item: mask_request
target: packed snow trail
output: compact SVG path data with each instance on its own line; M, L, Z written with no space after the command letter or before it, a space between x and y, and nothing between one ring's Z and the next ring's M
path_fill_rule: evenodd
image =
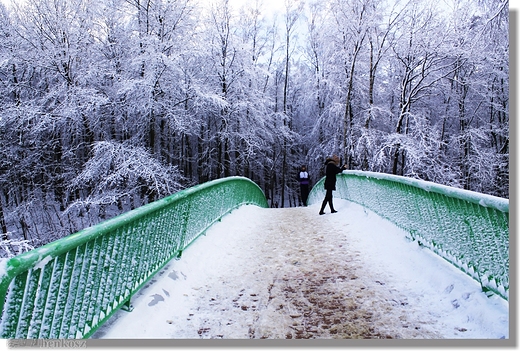
M133 312L118 311L111 320L96 333L93 338L249 339L370 338L401 339L482 338L507 338L507 303L499 299L488 299L471 279L428 251L406 240L403 232L384 220L354 204L335 198L338 213L319 216L317 206L280 209L264 209L249 205L238 209L215 225L184 252L181 260L174 260L133 299ZM483 309L474 309L475 303ZM491 314L494 321L486 319Z

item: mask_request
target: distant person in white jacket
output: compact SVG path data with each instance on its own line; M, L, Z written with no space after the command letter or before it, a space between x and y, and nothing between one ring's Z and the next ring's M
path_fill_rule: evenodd
M304 206L307 206L307 201L309 193L309 175L308 173L305 165L302 165L298 176L298 180L300 184L301 199Z

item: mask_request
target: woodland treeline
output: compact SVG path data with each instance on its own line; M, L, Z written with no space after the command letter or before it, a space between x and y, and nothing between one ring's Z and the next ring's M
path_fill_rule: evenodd
M272 206L299 206L296 172L301 164L307 165L313 183L323 176L324 157L337 153L351 169L397 174L508 198L509 186L509 1L493 0L328 0L285 0L284 10L274 15L257 0L236 7L232 1L156 0L35 0L19 2L13 0L8 7L0 5L0 228L3 258L41 245L190 186L218 178L235 175L246 176L261 186Z

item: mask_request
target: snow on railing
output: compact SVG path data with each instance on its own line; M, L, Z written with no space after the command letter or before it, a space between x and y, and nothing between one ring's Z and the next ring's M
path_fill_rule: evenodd
M356 171L345 171L337 177L337 190L334 195L361 205L393 223L407 232L411 239L428 248L479 282L484 292L496 294L507 300L509 296L509 200L501 198L415 179L379 173ZM313 188L309 194L308 205L323 201L324 195L323 178Z
M2 262L0 269L0 308L2 312L0 324L1 337L21 339L43 338L47 339L88 338L119 308L131 309L130 299L140 288L172 259L181 255L182 251L215 222L234 209L245 204L252 204L267 208L267 201L261 189L249 179L241 177L230 177L198 185L182 191L61 239Z

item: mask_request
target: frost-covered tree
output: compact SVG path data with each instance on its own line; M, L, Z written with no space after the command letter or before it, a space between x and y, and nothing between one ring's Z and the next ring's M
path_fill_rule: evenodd
M114 142L103 141L94 143L91 159L84 165L82 172L70 183L70 189L77 189L84 193L81 199L70 205L68 211L77 210L82 214L86 208L98 206L98 212L104 212L104 207L116 205L122 210L129 210L143 205L143 200L153 200L167 196L181 189L182 177L176 167L165 165L155 158L145 148Z

